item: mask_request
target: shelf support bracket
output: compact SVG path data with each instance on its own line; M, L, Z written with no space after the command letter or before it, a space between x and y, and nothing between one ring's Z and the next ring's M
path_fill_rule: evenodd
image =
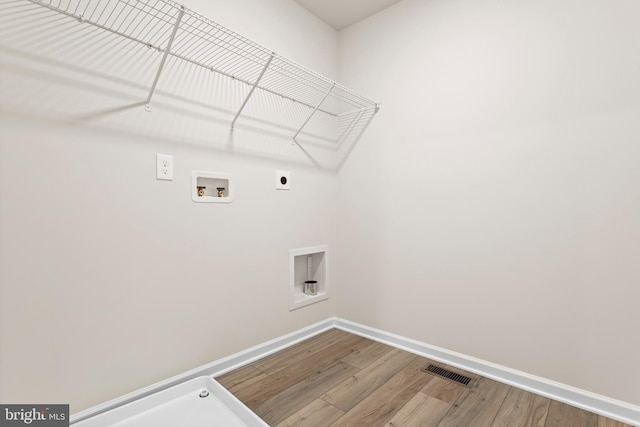
M231 124L231 130L234 130L235 123L241 113L255 90L269 66L275 54L272 52L256 81L252 86L249 92L241 106L239 110L235 116Z
M157 72L153 83L146 101L145 109L147 112L150 111L150 102L155 90L167 58L169 54L178 29L185 12L185 6L180 6L179 14L175 23L167 45L162 58Z
M297 143L296 139L302 130L307 124L323 103L330 94L335 86L336 83L334 82L322 99L317 105L302 125L293 137L293 140Z

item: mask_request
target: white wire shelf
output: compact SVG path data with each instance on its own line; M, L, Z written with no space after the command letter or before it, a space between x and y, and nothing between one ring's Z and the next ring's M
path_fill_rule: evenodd
M337 118L338 143L357 129L363 131L379 108L379 104L319 74L280 55L171 0L27 0L34 4L156 50L162 57L155 79L151 84L146 102L148 109L168 56L199 66L248 85L251 89L239 107L230 127L233 127L256 89L309 108L308 117L295 134L295 140L315 113L322 113Z

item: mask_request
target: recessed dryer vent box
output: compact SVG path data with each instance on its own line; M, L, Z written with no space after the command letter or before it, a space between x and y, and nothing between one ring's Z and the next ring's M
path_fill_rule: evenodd
M329 298L329 288L327 279L328 275L328 254L329 250L327 245L289 250L289 266L290 282L289 286L290 294L290 311L321 301L325 300ZM315 285L314 293L305 293L305 282L313 281Z
M200 203L231 203L233 200L233 188L231 176L227 174L214 172L194 171L192 174L192 185L191 192L193 201Z

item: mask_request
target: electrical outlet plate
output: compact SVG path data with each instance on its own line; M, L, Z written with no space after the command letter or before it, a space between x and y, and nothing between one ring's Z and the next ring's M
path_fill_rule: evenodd
M173 157L169 155L157 154L156 157L156 178L159 180L173 180Z
M291 188L291 183L290 172L288 171L276 171L276 189L279 190L290 190Z

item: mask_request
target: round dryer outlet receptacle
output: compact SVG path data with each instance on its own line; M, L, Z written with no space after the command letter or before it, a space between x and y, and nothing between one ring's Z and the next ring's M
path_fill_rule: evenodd
M276 171L276 189L279 190L290 190L291 180L290 176L290 172L286 171Z

